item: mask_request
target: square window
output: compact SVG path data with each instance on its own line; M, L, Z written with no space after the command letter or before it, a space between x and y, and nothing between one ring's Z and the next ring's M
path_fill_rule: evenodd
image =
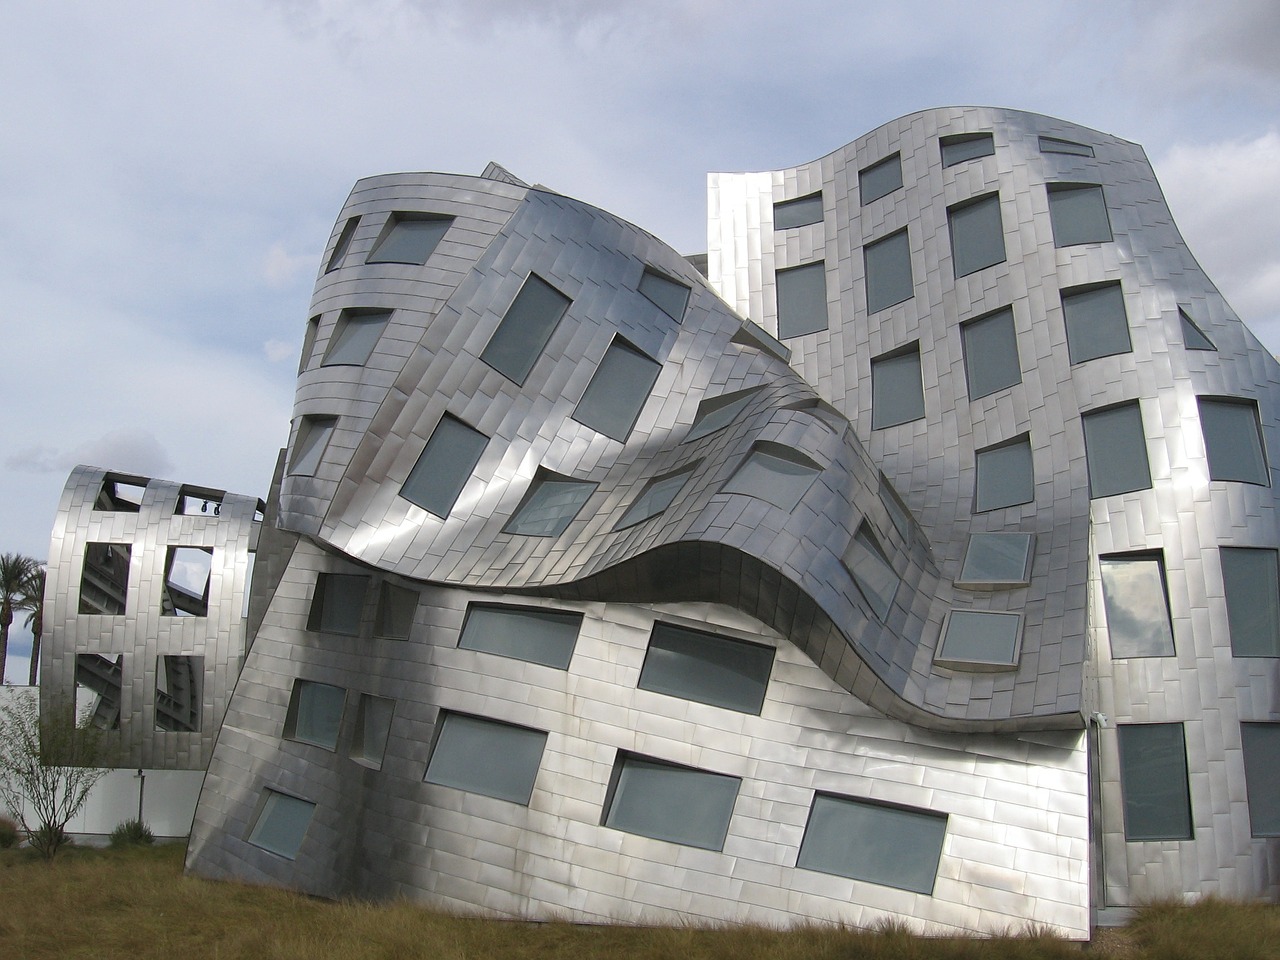
M958 279L1006 260L1005 246L998 194L989 194L952 207L947 210L951 244L954 276Z
M969 133L941 137L939 141L943 167L950 167L974 159L995 154L992 133Z
M100 730L119 730L123 684L123 654L77 654L75 658L75 705L77 725L88 724Z
M475 468L488 442L488 437L452 416L444 414L401 488L399 495L438 517L447 518Z
M391 214L385 228L367 258L366 263L398 263L420 265L425 263L453 222L453 218L429 214L395 212Z
M1100 567L1104 604L1112 656L1117 659L1173 656L1175 652L1163 560L1160 554L1132 554L1100 557Z
M841 558L843 563L855 580L855 584L866 601L881 621L887 620L900 579L868 525L864 520L859 526L854 538Z
M573 419L615 440L625 442L648 398L661 369L661 365L620 337L615 337L603 357L574 412Z
M824 216L822 192L820 191L796 199L773 203L774 230L784 230L823 222Z
M295 859L315 810L315 804L268 788L264 793L264 802L247 839L248 843L291 860Z
M157 657L154 720L156 730L176 732L199 732L201 728L201 716L203 700L203 657L182 655L163 655Z
M546 732L464 714L441 711L437 735L425 777L426 782L454 788L528 806L547 739Z
M592 482L573 480L540 471L518 509L502 530L506 534L545 537L559 537L586 503L598 485Z
M342 687L295 678L292 690L283 734L283 738L315 745L331 751L336 750L345 704L346 690Z
M1039 148L1042 153L1052 153L1072 155L1086 157L1094 157L1094 149L1087 145L1057 138L1042 136L1038 138Z
M481 360L517 384L522 385L572 301L535 274L530 274L524 283L481 354Z
M903 186L900 154L896 153L858 172L861 205L866 205L895 191Z
M638 287L639 292L670 317L678 322L682 320L687 304L690 292L689 287L647 267L641 277Z
M1221 547L1219 552L1222 571L1232 652L1235 657L1280 657L1280 570L1277 563L1277 551L1269 549Z
M1248 400L1198 397L1199 413L1209 466L1210 480L1246 482L1265 486L1270 486L1269 470L1263 454L1262 441L1256 402Z
M867 309L869 313L877 312L913 297L914 293L908 231L904 229L864 246L864 261Z
M313 476L317 472L328 444L336 427L338 418L306 415L301 419L289 468L290 475Z
M359 215L347 219L343 226L326 267L326 273L331 272L341 266L348 252L360 219Z
M380 588L378 606L376 611L374 636L380 638L404 640L409 638L416 614L419 597L418 591L400 586L388 581L383 581Z
M391 311L356 309L342 310L321 366L347 365L362 366L367 362L383 332L391 315Z
M739 778L672 764L619 751L604 812L604 826L655 839L717 851L722 850L740 785Z
M638 684L638 688L750 714L760 715L775 654L774 648L656 621L653 628Z
M126 478L120 475L108 473L104 477L100 490L93 507L95 511L122 512L139 513L147 482L139 477Z
M1060 247L1099 242L1109 242L1113 239L1102 186L1094 184L1055 184L1047 185L1051 224L1055 240L1055 247Z
M876 429L888 427L920 419L925 416L919 343L917 342L908 347L871 360L872 392L872 428Z
M757 443L720 492L742 494L766 501L786 511L793 510L821 471L819 467L794 450L767 442Z
M1184 734L1181 723L1122 724L1117 727L1121 788L1124 805L1125 837L1128 841L1185 840L1193 837Z
M350 752L350 758L379 770L383 763L394 712L395 700L362 693L359 698Z
M535 607L520 607L471 604L468 608L459 640L459 648L480 651L564 670L569 667L583 619L582 614Z
M1029 582L1033 553L1034 535L1027 533L972 533L970 537L957 585L991 588L1024 585Z
M161 612L162 616L203 617L208 616L213 547L168 546L167 551L164 584L162 594Z
M757 387L705 399L698 406L694 421L682 443L697 439L711 434L729 425L747 405L760 388Z
M946 833L947 815L912 808L892 806L847 797L815 793L797 860L797 867L928 895L932 893Z
M1243 722L1241 732L1251 830L1253 837L1280 837L1280 723L1268 722Z
M1179 306L1178 311L1185 348L1189 350L1216 351L1216 346L1192 319L1188 313L1183 307Z
M776 288L778 337L784 339L819 332L828 328L828 319L825 262L818 262L775 271Z
M1013 311L1010 306L967 322L961 326L965 367L970 399L975 400L1008 388L1021 382L1021 373Z
M683 488L689 477L700 462L689 465L673 473L650 480L627 509L614 529L622 529L640 523L665 511Z
M314 594L308 618L307 629L314 632L324 632L352 636L358 636L363 615L364 602L370 582L370 577L363 575L320 573L317 577Z
M131 544L111 543L87 543L85 547L78 610L79 614L121 615L126 612L131 548Z
M1016 613L952 609L948 612L935 661L945 665L962 668L1011 668L1017 666L1022 617Z
M1131 352L1131 345L1122 292L1119 282L1105 285L1062 291L1062 299L1070 362L1076 364L1097 358Z
M975 512L983 512L1030 502L1034 500L1034 479L1031 446L1027 436L1011 442L976 452Z
M1151 488L1151 483L1146 444L1139 403L1134 402L1082 415L1091 499Z

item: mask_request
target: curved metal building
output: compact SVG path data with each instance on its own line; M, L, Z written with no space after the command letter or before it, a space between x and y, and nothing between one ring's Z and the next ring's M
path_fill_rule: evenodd
M506 915L594 920L900 920L929 931L985 931L1030 921L1087 937L1092 909L1181 892L1276 897L1279 830L1280 536L1266 450L1276 448L1280 368L1235 317L1185 248L1139 147L1059 120L1008 111L958 107L903 117L810 164L769 173L711 175L707 276L639 227L492 167L479 177L408 173L358 182L327 245L305 333L289 450L277 473L254 578L254 641L219 735L192 831L189 869L327 894L394 895Z

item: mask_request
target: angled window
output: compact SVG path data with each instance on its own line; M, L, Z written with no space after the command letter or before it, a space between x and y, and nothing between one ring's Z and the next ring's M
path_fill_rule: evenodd
M976 475L974 512L982 512L1027 503L1034 500L1034 482L1031 447L1027 435L1013 441L978 451L976 455Z
M946 832L948 816L914 808L894 806L831 794L815 793L797 860L797 867L928 895L932 893Z
M1029 582L1033 555L1034 535L1027 533L972 533L969 540L957 585L992 588L1024 585Z
M330 417L305 415L301 419L289 468L290 475L310 476L315 475L337 424L337 417Z
M1099 242L1109 242L1113 239L1102 186L1094 184L1060 184L1054 183L1047 186L1051 222L1056 248Z
M266 788L264 792L264 801L247 839L248 843L290 860L295 859L315 810L316 804Z
M1052 137L1041 136L1038 140L1041 153L1051 153L1072 155L1086 157L1094 157L1094 149L1088 145Z
M1280 657L1280 570L1277 563L1277 551L1270 549L1221 547L1219 552L1222 571L1232 652L1235 657Z
M425 781L528 806L547 739L547 732L459 713L441 711L434 745L425 776Z
M888 617L900 580L867 522L863 521L842 557L842 562L853 577L859 591L881 621L885 621Z
M641 277L638 287L639 292L670 317L678 322L682 321L690 293L688 286L654 270L646 268Z
M1280 722L1242 722L1241 733L1251 831L1253 837L1280 837Z
M332 751L336 749L341 726L346 694L345 688L324 683L295 679L292 690L283 734L284 738L314 745Z
M200 656L176 655L157 656L154 721L155 729L159 731L182 732L199 732L201 728L204 658Z
M735 344L745 345L770 354L789 363L791 356L791 350L779 340L750 320L746 320L730 340Z
M349 755L353 760L376 769L381 769L384 758L394 712L395 700L362 693L358 702L353 734Z
M615 337L603 357L574 412L573 419L613 439L624 442L635 423L661 370L661 365L620 337Z
M1162 554L1148 554L1107 555L1099 558L1104 604L1112 657L1118 659L1174 656L1175 651Z
M914 520L909 509L893 487L891 482L885 474L880 473L878 487L879 497L886 510L892 523L902 537L906 540L911 540L914 532Z
M1131 841L1176 840L1192 839L1193 835L1184 734L1182 723L1154 723L1150 724L1122 724L1117 727L1120 767L1120 780L1124 806L1125 839Z
M800 266L777 270L775 275L776 285L778 336L783 339L806 335L827 329L828 321L825 262L820 261Z
M326 266L326 272L330 272L341 266L348 252L360 219L359 215L346 219Z
M1070 362L1076 364L1101 357L1130 352L1131 345L1122 291L1119 282L1102 285L1062 291L1062 299Z
M914 297L914 292L908 232L905 228L864 247L864 261L867 311L873 313Z
M739 778L672 764L619 751L604 811L604 826L655 839L717 851L722 849L741 782Z
M358 309L347 309L342 311L322 362L322 366L348 365L361 366L367 362L384 330L391 315L391 311Z
M697 439L711 434L729 425L748 404L760 387L752 388L705 399L698 406L694 421L682 443Z
M482 353L481 360L514 382L522 385L549 340L552 333L572 301L535 274L530 273Z
M453 218L428 214L396 212L391 214L383 231L367 258L366 263L398 263L420 265L425 263L453 222Z
M186 515L190 516L199 515L216 517L220 515L224 492L199 488L183 485L180 489L174 512L175 515Z
M782 446L761 441L753 447L751 452L720 492L742 494L766 501L786 511L794 509L821 471L818 466L798 452Z
M1139 403L1133 402L1081 415L1082 419L1091 499L1151 488L1151 483L1146 444Z
M1189 350L1216 351L1216 346L1190 316L1183 307L1179 306L1178 311L1181 329L1185 348Z
M638 684L638 688L758 716L762 708L775 654L775 648L655 621Z
M616 525L615 529L622 529L640 523L665 511L676 497L700 462L698 461L672 473L655 478L649 481L630 505Z
M119 543L91 543L86 544L83 565L78 610L79 614L121 615L126 612L131 551L131 545Z
M860 205L866 205L901 188L903 184L900 154L896 153L864 169L859 172Z
M120 728L123 684L123 654L75 654L75 699L76 721L78 725L87 724L102 730L116 730Z
M964 610L952 608L948 613L935 659L939 664L966 669L995 669L1016 667L1018 662L1022 618L1019 613Z
M925 414L919 341L871 360L872 392L872 426L875 430L923 418Z
M167 550L164 582L161 600L161 612L162 616L203 617L208 616L213 547L168 546Z
M314 594L308 618L307 629L314 632L324 632L352 636L359 635L365 598L370 582L370 577L363 575L320 573L317 577Z
M400 586L389 581L383 581L380 588L375 621L374 637L402 640L409 638L416 614L419 597L418 591Z
M1021 382L1021 372L1017 346L1013 309L1008 307L964 323L961 327L966 375L970 399L975 400L1008 388Z
M939 138L942 163L944 167L950 167L974 159L995 154L992 133L971 133L946 136Z
M473 603L468 606L459 641L459 648L484 652L560 669L568 669L583 620L582 614L536 607L499 606Z
M1256 401L1238 399L1198 397L1199 414L1207 455L1211 480L1235 481L1270 486L1269 470L1263 453L1261 432Z
M503 533L542 537L557 537L562 534L596 489L597 483L569 479L540 471L521 504L503 529Z
M822 192L820 191L796 199L773 203L774 230L783 230L823 222L824 217Z
M476 466L488 442L488 437L452 416L444 414L401 488L399 495L436 516L444 518L448 516Z
M951 207L947 210L952 253L954 275L957 279L1006 260L999 196L994 192Z
M306 369L314 351L314 347L318 334L319 326L322 318L320 314L309 318L306 328L298 368L298 374L301 375Z
M93 507L94 511L107 511L135 513L139 511L146 486L146 482L140 478L130 478L108 473L104 478Z

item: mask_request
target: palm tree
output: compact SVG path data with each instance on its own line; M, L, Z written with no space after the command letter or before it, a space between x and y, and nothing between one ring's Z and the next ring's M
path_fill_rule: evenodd
M5 666L7 658L8 634L13 621L15 605L21 595L24 583L40 565L34 558L15 553L2 553L0 557L0 683L3 682Z
M33 636L29 673L29 685L36 686L43 625L43 606L46 578L46 572L43 566L37 564L23 584L14 609L27 611L24 623L31 631Z

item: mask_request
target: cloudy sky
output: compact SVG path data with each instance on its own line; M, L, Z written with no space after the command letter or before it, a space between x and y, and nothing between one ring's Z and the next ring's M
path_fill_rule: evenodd
M406 169L479 173L487 161L631 219L685 253L705 250L705 174L712 170L772 169L813 159L902 114L953 103L1008 106L1059 116L1144 144L1186 240L1233 306L1274 353L1280 349L1280 5L1272 0L1075 0L1071 2L876 0L312 0L6 0L0 7L0 195L0 330L6 360L0 464L0 549L44 558L61 488L72 466L81 462L263 496L287 432L296 362L320 255L345 196L357 177ZM7 677L25 677L29 638L16 629Z

